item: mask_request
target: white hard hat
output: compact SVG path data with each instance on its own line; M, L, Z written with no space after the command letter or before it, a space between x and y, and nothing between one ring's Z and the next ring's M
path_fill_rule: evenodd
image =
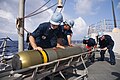
M59 12L57 12L53 14L50 20L50 23L54 25L59 25L62 21L63 23L63 17L61 13Z
M66 24L70 26L72 29L74 25L74 21L72 20L66 20L65 23Z
M86 36L84 36L84 40L87 40L91 37L88 35Z
M98 38L100 38L105 34L103 32L98 32Z

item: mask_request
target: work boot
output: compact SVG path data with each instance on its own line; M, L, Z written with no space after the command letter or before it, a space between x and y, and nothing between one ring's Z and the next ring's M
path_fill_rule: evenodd
M111 65L115 65L117 63L115 62L110 62Z
M99 58L98 61L104 61L104 59L103 58Z

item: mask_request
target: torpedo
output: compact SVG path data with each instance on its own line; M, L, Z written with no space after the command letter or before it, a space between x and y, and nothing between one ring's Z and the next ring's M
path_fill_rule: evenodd
M30 67L31 66L32 66L45 63L55 60L64 58L75 55L80 54L87 51L86 47L82 44L78 45L76 45L72 47L69 47L69 46L64 49L57 48L57 49L50 48L42 50L43 51L31 50L23 51L19 52L13 56L12 60L12 64L13 70L17 70Z

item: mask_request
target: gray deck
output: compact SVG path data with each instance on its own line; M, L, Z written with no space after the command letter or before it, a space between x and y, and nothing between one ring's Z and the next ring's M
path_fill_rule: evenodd
M87 62L86 63L88 70L88 80L120 80L120 55L116 54L116 65L112 65L108 62L109 58L109 54L106 54L106 56L105 61L97 61L97 58L96 61L92 64L91 64ZM68 73L63 75L65 76L67 80L72 80L78 76L71 74ZM60 79L58 80L65 80L59 77L61 76L56 76L58 77L53 79L56 80ZM99 53L96 53L96 58L100 57L99 56ZM82 65L78 66L78 69L80 66Z
M108 61L109 56L108 58L107 56L105 61L97 61L93 64L88 67L88 80L120 80L120 56L118 55L116 55L116 65L111 65Z

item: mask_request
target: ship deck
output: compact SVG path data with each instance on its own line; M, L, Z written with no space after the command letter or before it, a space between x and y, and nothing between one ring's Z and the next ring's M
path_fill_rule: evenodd
M120 80L120 55L116 54L116 65L112 65L108 62L109 56L107 53L105 60L106 61L97 61L93 64L88 67L88 80Z
M95 62L91 64L92 63L86 62L86 65L88 69L88 75L87 80L120 80L120 55L116 53L115 55L116 57L116 64L115 65L111 65L109 62L109 55L110 54L106 53L105 61L98 61L97 58L99 58L99 53L96 53L96 57ZM72 80L77 77L77 75L66 73L68 74L64 74L64 76L65 76L67 80ZM61 76L56 76L58 77L54 78L54 80L59 80L57 79L61 80L65 80L59 77ZM82 65L78 66L78 68L82 67L80 66ZM82 78L81 80L83 80Z

